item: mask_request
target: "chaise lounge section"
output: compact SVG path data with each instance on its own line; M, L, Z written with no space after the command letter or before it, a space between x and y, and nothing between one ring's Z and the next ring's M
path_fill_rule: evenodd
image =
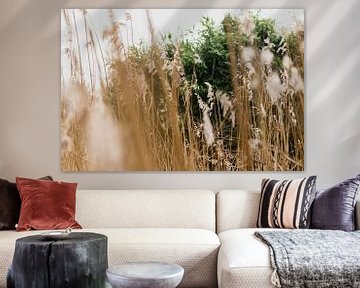
M254 231L273 230L268 228L256 228L257 215L259 207L260 195L259 191L233 190L224 190L217 193L217 232L221 243L221 247L219 251L217 271L218 271L218 288L234 288L245 287L249 288L254 287L271 288L275 287L270 280L273 272L270 265L270 255L268 246L254 236ZM359 229L360 219L360 202L357 202L356 210L357 220L357 229Z

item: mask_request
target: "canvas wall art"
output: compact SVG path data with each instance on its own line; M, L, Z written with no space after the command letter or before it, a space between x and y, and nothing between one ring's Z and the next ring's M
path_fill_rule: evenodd
M61 16L61 170L66 171L304 171L304 9L148 9L63 9Z

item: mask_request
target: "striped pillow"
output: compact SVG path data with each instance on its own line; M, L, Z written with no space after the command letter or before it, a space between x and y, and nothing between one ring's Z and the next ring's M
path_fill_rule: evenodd
M312 176L301 179L287 180L282 181L267 179L263 179L261 187L261 195L257 223L257 227L268 228L308 228L310 224L310 207L315 195L316 187L316 176Z

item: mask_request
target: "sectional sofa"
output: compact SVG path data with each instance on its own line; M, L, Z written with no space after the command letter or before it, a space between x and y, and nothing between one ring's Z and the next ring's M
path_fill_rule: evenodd
M270 280L271 272L268 247L253 236L256 225L257 212L259 203L259 192L236 190L227 190L216 193L205 190L77 190L77 197L76 218L84 229L79 231L87 231L105 234L108 238L108 255L109 265L122 262L143 261L162 261L175 263L181 265L186 270L180 287L218 287L223 288L250 287L273 287ZM42 231L17 232L13 231L0 231L0 288L6 287L6 277L7 269L11 265L16 239L22 237L41 233ZM360 205L357 205L358 213L357 223L360 223Z

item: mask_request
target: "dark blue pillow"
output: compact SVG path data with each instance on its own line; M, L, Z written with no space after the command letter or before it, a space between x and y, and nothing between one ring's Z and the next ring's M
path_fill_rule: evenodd
M318 190L313 201L311 217L311 228L318 229L353 231L355 228L355 204L360 184L360 174L354 178L348 179L330 188L322 190Z

